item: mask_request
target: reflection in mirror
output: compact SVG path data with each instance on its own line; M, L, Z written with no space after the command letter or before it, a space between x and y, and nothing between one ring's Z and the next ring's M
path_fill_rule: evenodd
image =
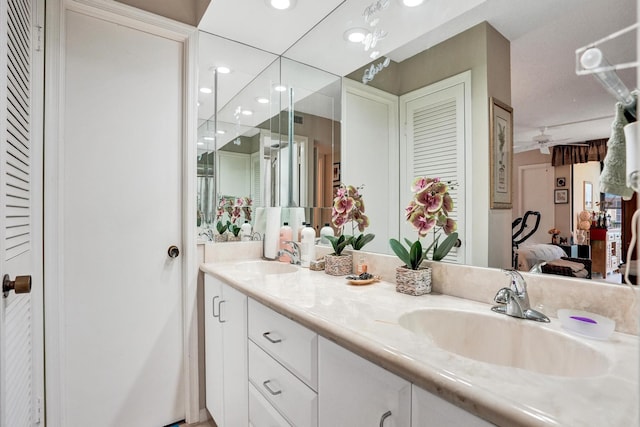
M252 220L247 204L251 203L251 209L263 205L259 164L259 130L256 126L269 118L273 114L269 100L269 94L272 83L278 80L277 56L246 45L200 31L199 45L198 152L198 176L197 180L198 224L205 229L215 229L216 222L234 221L234 225L241 225L245 219ZM238 217L236 207L243 213ZM242 206L238 206L238 200L243 200Z
M626 0L614 4L594 1L567 3L547 15L544 2L527 12L503 7L501 12L490 6L476 9L472 15L483 16L489 23L457 27L468 28L452 38L451 25L437 29L422 39L428 47L429 40L445 40L422 51L417 48L419 39L386 55L393 60L388 67L381 69L367 85L379 108L395 108L392 104L408 93L466 70L471 70L472 82L470 150L465 153L470 172L464 180L468 187L465 197L470 211L466 219L468 237L462 244L471 250L464 262L474 265L506 268L511 265L511 223L531 208L546 210L537 240L550 246L552 237L547 231L555 227L561 230L560 238L567 239L567 248L556 247L569 257L574 254L578 216L584 208L582 181L594 182L593 210L600 210L595 204L606 197L596 188L600 170L600 161L594 161L595 172L588 179L579 177L578 165L551 165L551 154L542 154L534 137L539 136L541 127L554 138L552 145L569 144L608 138L616 100L591 77L575 75L575 50L631 24L635 21L636 3ZM388 211L368 212L373 223L399 237L404 219L400 211L409 199L402 193L407 191L409 183L392 172L405 173L403 164L378 141L372 141L382 158L372 165L344 154L366 151L366 145L354 146L358 132L349 133L349 127L368 132L376 128L378 137L395 148L407 132L403 121L396 125L396 141L378 128L381 122L366 114L354 115L363 109L343 105L343 124L342 163L343 179L360 181L371 170L389 178L381 193L388 195ZM486 199L489 193L488 170L488 112L486 106L490 95L514 107L514 130L515 152L512 172L513 206L511 210L490 210ZM636 55L635 32L629 37L603 47L611 63L632 62ZM308 46L323 37L320 26L290 50L294 57L322 56ZM549 179L535 181L532 187L522 192L518 176L534 165L548 171ZM610 246L619 262L625 257L625 224L630 221L628 213L635 211L635 201L617 213L621 220L622 250L618 250L615 242ZM617 71L629 90L637 86L635 69ZM360 84L365 71L381 61L382 57L346 75L349 79ZM567 189L569 203L554 203L555 189ZM579 248L578 257L596 261L591 243L585 250ZM393 114L376 116L388 120L386 130L394 128ZM616 269L604 274L609 281L619 279ZM363 184L379 189L377 182L364 180ZM556 178L564 178L564 187L557 186ZM594 280L603 280L594 269ZM387 253L389 248L372 248ZM404 109L397 107L395 117ZM336 50L337 43L330 48Z

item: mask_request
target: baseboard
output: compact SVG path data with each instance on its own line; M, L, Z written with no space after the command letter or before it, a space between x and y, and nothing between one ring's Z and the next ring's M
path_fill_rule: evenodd
M201 408L199 414L199 422L203 422L212 419L208 412L209 411L205 408Z

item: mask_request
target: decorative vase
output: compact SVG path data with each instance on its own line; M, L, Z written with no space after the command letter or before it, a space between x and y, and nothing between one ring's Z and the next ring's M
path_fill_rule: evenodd
M228 238L227 234L214 234L213 238L214 242L225 242L229 239Z
M241 241L241 236L239 236L229 235L227 239L228 242L234 242Z
M325 273L336 276L344 276L348 275L352 273L353 263L351 254L345 254L339 255L329 254L325 256Z
M396 291L407 294L417 296L431 293L432 289L431 278L431 267L426 267L415 270L409 269L405 267L398 267L396 270Z

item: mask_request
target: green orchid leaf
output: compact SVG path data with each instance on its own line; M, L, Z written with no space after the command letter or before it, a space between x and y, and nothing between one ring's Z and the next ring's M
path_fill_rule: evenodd
M455 232L448 235L446 239L442 243L442 244L435 248L433 254L433 261L439 261L443 259L455 245L458 239L458 234L459 233Z
M394 239L390 239L389 244L391 248L397 257L403 262L404 262L407 267L410 267L411 264L409 252L407 250L398 240Z

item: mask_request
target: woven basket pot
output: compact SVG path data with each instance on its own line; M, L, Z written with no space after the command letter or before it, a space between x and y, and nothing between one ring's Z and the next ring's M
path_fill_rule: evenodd
M333 255L327 254L329 255L325 255L325 273L336 276L344 276L348 275L352 273L352 254Z
M405 267L398 267L396 270L396 291L399 292L411 295L418 296L431 293L432 289L431 280L431 268L429 267L421 268L417 270L412 270Z
M228 235L227 241L232 242L237 242L241 241L241 236Z
M214 242L225 242L228 240L228 236L225 232L225 234L214 234Z

